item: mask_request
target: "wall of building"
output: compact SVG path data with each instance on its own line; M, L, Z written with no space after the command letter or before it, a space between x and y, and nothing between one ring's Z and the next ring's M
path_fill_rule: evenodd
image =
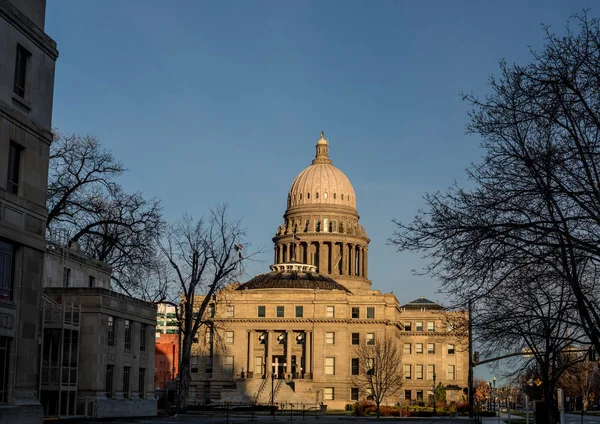
M99 418L134 416L156 416L156 401L154 397L154 350L156 314L156 306L152 304L100 288L46 288L44 293L62 302L80 305L81 311L78 396L81 413L93 411L94 417ZM112 390L107 390L107 365L113 366ZM109 344L109 321L111 317L114 325L114 345ZM124 391L124 368L129 367L129 391ZM126 345L126 321L130 323L131 332L129 348ZM145 370L143 388L139 388L139 377L141 369ZM145 326L145 337L142 337L142 326Z
M80 287L78 288L96 287L110 289L111 269L106 263L95 260L81 253L78 249L68 248L56 245L52 243L48 243L47 248L47 253L44 259L44 287ZM68 279L64 278L67 273Z
M160 334L160 337L156 340L155 347L155 359L154 382L154 387L157 388L165 389L168 381L173 380L178 373L179 343L179 338L178 334Z
M43 278L44 235L46 215L45 201L48 171L49 149L51 141L51 126L55 63L58 55L55 42L43 32L44 24L45 0L11 0L0 2L0 163L7 164L11 142L17 144L20 153L18 183L16 194L8 184L8 166L0 166L0 240L12 246L14 262L10 261L3 264L15 263L11 275L13 290L8 298L0 298L0 338L5 337L9 339L8 396L4 401L0 400L0 416L7 416L9 409L18 417L14 422L42 422L42 410L37 397L37 386L39 379L37 368L31 364L38 364L39 336L41 329L40 309ZM28 51L25 85L25 91L22 96L14 91L14 79L18 45Z

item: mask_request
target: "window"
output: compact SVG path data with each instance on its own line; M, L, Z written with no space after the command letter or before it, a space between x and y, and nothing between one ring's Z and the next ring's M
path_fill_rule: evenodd
M208 346L212 345L213 341L213 333L209 330L207 330L205 334L205 342L207 346Z
M105 385L105 390L108 398L112 397L113 387L113 385L114 365L110 364L108 364L106 368Z
M12 290L13 286L12 282L13 256L13 245L0 240L0 299L8 300L12 298Z
M351 344L354 345L359 345L360 343L360 337L359 333L352 333L351 336Z
M315 197L317 199L319 198L319 194L317 191Z
M303 317L303 306L296 306L295 309L295 316L299 318Z
M234 332L232 331L226 331L225 336L225 340L226 344L234 344Z
M411 354L412 352L412 344L410 343L404 343L404 354Z
M4 336L0 336L0 402L7 402L8 398L8 369L10 354L10 338Z
M71 275L71 270L72 269L65 267L63 269L63 287L70 287Z
M334 388L332 387L325 387L324 390L324 400L334 400Z
M352 307L351 314L352 318L356 319L360 318L360 311L359 307Z
M417 364L415 367L416 380L422 380L423 378L423 366L422 364Z
M453 355L455 352L455 345L453 344L448 344L448 355Z
M257 316L260 317L265 317L265 306L261 306L263 305L257 307Z
M418 354L423 354L423 343L416 343L415 346L415 353Z
M262 357L257 356L256 358L255 356L255 371L254 369L255 374L259 376L263 374L263 362Z
M213 370L213 359L211 356L207 356L206 358L205 367L205 373L210 374L212 374Z
M95 287L95 276L89 276L88 279L88 287L93 288L91 287Z
M190 363L191 373L198 373L199 371L199 357L197 356L192 356L190 359Z
M307 193L307 199L310 199L310 193Z
M405 332L406 331L412 331L412 322L410 321L405 321L403 324Z
M427 331L430 332L435 332L435 323L432 321L428 321L427 324Z
M367 333L366 336L366 344L369 345L374 345L375 343L375 333Z
M433 375L435 372L435 365L431 364L428 364L427 369L427 379L429 380L433 380Z
M448 380L455 380L455 366L453 365L448 365L447 372L447 376Z
M423 322L421 321L417 321L416 324L416 331L423 331Z
M146 334L147 328L146 324L140 324L140 338L139 343L140 341L139 348L140 346L140 351L145 351L146 343Z
M226 316L229 318L234 317L234 305L227 305L226 310Z
M359 389L355 387L350 389L350 400L357 401L358 401L359 395Z
M423 390L417 390L416 393L416 397L417 401L421 401L422 403L423 399Z
M129 320L125 320L125 324L124 341L124 348L126 349L130 349L131 347L131 325Z
M326 357L325 360L325 375L335 375L335 357Z
M370 319L374 319L375 317L375 308L373 307L367 307L367 318Z
M28 66L31 54L24 48L21 45L17 44L16 60L15 65L14 82L13 91L21 97L25 97L28 70Z
M138 379L138 392L140 393L140 397L144 399L145 385L145 368L139 368Z
M207 308L207 316L210 318L214 318L215 316L215 305L213 304L209 304Z
M359 375L359 358L352 358L351 361L351 375Z
M433 343L428 343L427 346L427 350L428 354L432 355L435 354L435 344Z
M223 370L225 374L233 374L234 366L234 357L232 356L225 356L224 359L224 363Z
M367 358L366 361L366 373L369 375L373 375L374 371L374 358Z
M328 344L335 344L335 333L333 332L326 332L325 343Z
M412 377L411 369L411 365L409 364L405 364L404 367L404 376L406 380L410 380Z
M276 316L279 317L284 317L284 306L277 306L276 309Z
M127 366L125 366L123 370L123 388L122 390L124 399L129 397L130 383L130 377L131 367Z
M326 306L326 317L330 318L334 318L335 316L335 306Z
M408 401L412 400L412 391L410 390L404 390L404 396L405 400L409 400Z
M114 324L114 318L111 316L109 316L108 319L107 341L107 346L114 346L115 339Z

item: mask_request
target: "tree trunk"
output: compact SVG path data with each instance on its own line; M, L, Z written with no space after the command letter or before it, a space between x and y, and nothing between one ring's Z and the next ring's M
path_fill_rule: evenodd
M191 378L191 345L192 337L185 332L184 331L182 346L180 356L181 358L179 370L179 394L178 403L180 411L186 411L187 400Z

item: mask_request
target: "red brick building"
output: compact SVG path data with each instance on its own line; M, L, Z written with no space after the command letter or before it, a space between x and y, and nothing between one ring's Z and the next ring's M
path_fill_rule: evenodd
M174 379L178 372L179 353L178 334L160 334L160 338L156 339L155 346L155 372L154 376L155 384L154 383L155 388L165 389L166 382Z

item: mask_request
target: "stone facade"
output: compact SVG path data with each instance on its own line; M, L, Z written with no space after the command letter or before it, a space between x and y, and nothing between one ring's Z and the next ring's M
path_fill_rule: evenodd
M328 143L323 134L316 147L316 156L311 165L299 174L291 185L283 224L278 227L274 239L274 262L269 273L259 275L244 284L232 284L220 292L206 312L215 325L201 329L193 348L192 377L189 400L192 404L227 400L264 403L300 402L310 406L323 402L336 409L366 397L353 385L353 374L358 371L356 344L389 337L402 349L411 344L410 353L405 353L400 367L421 365L425 366L423 378L406 377L402 390L385 400L389 404L400 403L406 396L412 401L431 393L433 381L428 380L426 370L436 371L439 380L457 400L462 399L462 388L466 387L468 357L446 325L446 314L440 306L430 302L422 306L418 300L401 307L393 293L384 294L372 288L368 275L368 236L359 221L354 190L347 177L330 163ZM417 331L402 324L416 321L433 322L432 331ZM419 343L433 347L430 353L415 355L413 348Z
M43 412L39 402L37 389L39 381L38 367L31 365L38 363L39 341L41 330L40 318L46 214L45 203L48 172L49 150L52 139L51 126L55 63L58 55L55 42L44 32L45 0L1 0L0 6L0 107L0 371L0 422L41 423Z
M157 412L154 394L154 348L156 317L156 305L111 291L106 287L110 280L110 267L101 262L88 258L77 250L55 247L49 250L45 258L46 280L51 286L45 288L44 320L45 324L42 357L42 401L47 415L84 415L96 418L105 418L135 416L154 416ZM51 343L46 339L68 340L63 334L74 334L76 340L70 373L76 373L75 384L63 378L57 382L45 377L51 374L52 355L50 351ZM58 308L65 317L61 320L51 320L48 312ZM78 320L73 319L75 314L79 316ZM68 351L66 344L62 351ZM62 369L66 366L62 360Z

